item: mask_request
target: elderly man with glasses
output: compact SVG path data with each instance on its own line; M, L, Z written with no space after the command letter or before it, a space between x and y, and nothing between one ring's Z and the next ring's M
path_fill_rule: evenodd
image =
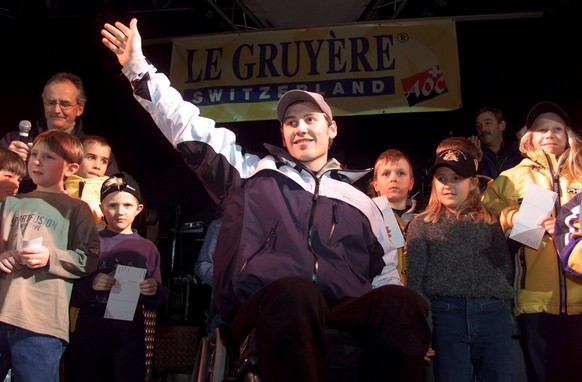
M12 131L6 134L0 142L0 147L6 148L18 154L26 161L29 153L29 147L28 143L33 141L36 136L45 131L54 129L63 131L82 139L86 135L83 130L83 124L80 117L83 113L87 99L81 78L74 74L61 72L52 76L45 85L42 95L44 110L44 118L37 122L37 126L32 128L26 137L22 137L20 131ZM115 157L111 153L106 174L110 175L119 172ZM24 179L19 189L20 193L31 191L35 187L29 179Z

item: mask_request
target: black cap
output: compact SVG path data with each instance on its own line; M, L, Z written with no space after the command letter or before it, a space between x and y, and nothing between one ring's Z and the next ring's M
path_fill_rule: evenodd
M100 197L101 203L105 197L111 193L118 191L122 191L127 192L135 196L139 203L142 202L140 189L138 183L130 175L125 172L121 172L112 176L106 180L103 184L101 188Z
M570 124L568 114L558 105L552 102L545 101L539 103L532 107L527 116L526 121L526 125L527 129L531 128L536 118L545 113L551 112L556 114L562 118L567 126L571 125Z
M472 177L476 177L476 170L474 158L468 152L458 149L447 149L438 153L434 164L429 171L429 176L432 177L438 168L444 166L449 168L459 175L466 178Z

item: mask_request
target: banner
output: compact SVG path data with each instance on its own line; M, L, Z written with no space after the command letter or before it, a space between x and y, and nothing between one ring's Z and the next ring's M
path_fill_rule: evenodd
M200 107L202 115L221 122L275 119L275 103L285 91L297 88L321 93L330 105L335 116L453 110L461 107L460 81L455 24L453 20L430 20L356 24L296 29L263 31L186 37L173 39L170 80L186 100Z

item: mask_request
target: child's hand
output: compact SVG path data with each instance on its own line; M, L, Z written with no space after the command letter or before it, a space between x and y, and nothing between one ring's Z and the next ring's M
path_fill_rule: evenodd
M115 284L116 280L114 277L103 273L98 273L93 280L92 285L92 286L95 291L110 291L114 284Z
M15 250L9 250L0 254L0 271L10 274L13 270L17 271L21 269L21 264L20 266L21 261L19 252Z
M149 278L144 280L139 284L140 291L142 295L151 296L156 294L157 290L157 285L158 285L157 281L153 278Z
M31 269L38 269L43 267L47 265L49 258L49 251L47 247L41 245L39 246L24 248L20 251L21 264L25 265Z
M545 228L549 235L553 236L554 234L555 221L556 219L550 216L548 216L540 220L539 225Z

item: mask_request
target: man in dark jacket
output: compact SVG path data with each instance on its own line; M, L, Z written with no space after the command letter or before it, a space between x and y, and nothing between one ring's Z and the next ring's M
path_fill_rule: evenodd
M486 176L494 180L498 177L501 172L513 167L519 163L523 158L519 150L519 142L506 140L504 137L504 132L506 128L506 121L503 113L500 109L491 107L485 107L477 112L475 123L477 136L470 137L470 141L481 151L482 155L479 161L478 174Z
M200 111L195 105L184 101L165 76L157 71L143 56L137 20L133 19L128 27L120 23L105 25L103 42L117 57L133 87L135 97L151 115L166 138L176 148L216 202L221 202L224 214L215 252L213 291L218 313L231 326L234 339L240 346L249 333L253 333L261 372L266 381L307 381L320 382L326 380L327 343L324 333L328 327L340 329L363 341L364 347L359 366L361 380L422 381L423 357L427 352L430 335L426 320L428 306L416 293L402 286L398 271L396 250L390 240L380 211L372 200L349 183L363 176L362 172L344 171L336 160L328 158L329 145L338 132L330 107L320 94L291 89L280 98L276 112L285 149L265 144L268 155L259 157L238 146L233 131L216 127L213 120L200 116Z

